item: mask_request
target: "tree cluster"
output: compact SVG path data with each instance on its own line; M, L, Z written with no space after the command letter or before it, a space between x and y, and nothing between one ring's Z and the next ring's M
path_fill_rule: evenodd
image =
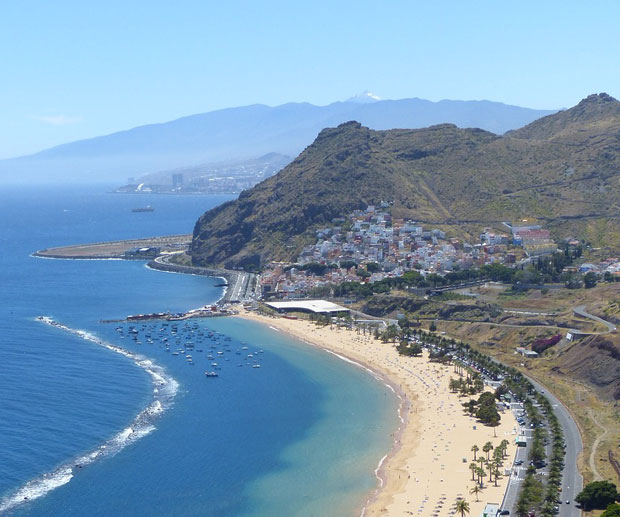
M620 499L620 495L615 484L608 481L595 481L586 485L580 493L576 496L575 500L587 511L594 509L605 509L610 505Z

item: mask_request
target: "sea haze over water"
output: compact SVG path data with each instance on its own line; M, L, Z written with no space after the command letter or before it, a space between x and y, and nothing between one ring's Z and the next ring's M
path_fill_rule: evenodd
M188 232L204 210L232 197L124 196L104 193L99 189L38 188L4 188L0 190L0 274L3 288L0 292L0 505L7 503L20 487L29 499L7 513L18 515L343 515L356 513L377 482L372 471L391 446L390 434L397 426L397 402L391 391L363 370L263 326L231 318L200 321L198 333L220 332L219 341L231 347L216 379L205 379L204 370L211 369L206 343L194 354L194 366L183 357L164 350L161 325L152 327L153 344L141 337L142 345L115 330L116 325L99 323L99 319L122 317L133 313L166 310L179 311L215 301L221 294L220 279L167 274L147 269L143 262L43 260L30 257L34 250L57 245ZM135 418L155 401L153 379L139 359L143 358L179 385L168 409L144 421ZM252 351L262 349L261 368L237 367L242 341ZM95 340L34 320L40 315L47 316ZM83 460L104 446L111 451L87 466ZM150 202L155 208L155 213L132 213L130 209ZM124 348L138 359L113 352L101 345Z

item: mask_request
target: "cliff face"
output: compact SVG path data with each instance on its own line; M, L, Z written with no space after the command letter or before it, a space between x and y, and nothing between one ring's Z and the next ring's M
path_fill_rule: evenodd
M538 217L558 234L574 235L600 239L597 245L620 246L620 227L617 208L620 200L620 102L602 94L589 97L573 108L542 119L502 137L477 129L463 129L447 124L416 130L373 131L354 122L323 130L314 142L280 173L240 195L239 199L206 212L196 223L191 251L194 262L202 265L259 266L270 260L288 260L295 256L303 245L312 240L314 229L359 208L385 201L393 202L393 214L430 224L442 224L457 228L469 225L480 226L523 217Z
M600 394L608 400L620 400L620 337L615 333L607 335L592 336L582 340L568 350L558 358L558 371L568 375L572 378L580 379L596 387Z

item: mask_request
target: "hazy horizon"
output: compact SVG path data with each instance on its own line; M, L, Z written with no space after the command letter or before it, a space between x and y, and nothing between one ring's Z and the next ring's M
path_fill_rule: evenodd
M615 62L615 22L620 14L620 5L612 1L597 2L588 9L575 9L564 2L477 5L449 2L438 5L397 2L384 9L368 2L315 3L311 7L273 0L267 4L215 5L189 0L180 7L164 2L111 2L96 7L69 0L55 4L27 3L3 5L0 32L4 78L0 98L4 124L0 125L0 159L22 156L65 143L224 108L257 104L276 106L291 102L308 102L322 107L367 89L386 99L482 99L535 109L556 109L572 106L589 94L605 91L614 96L620 73L611 63Z

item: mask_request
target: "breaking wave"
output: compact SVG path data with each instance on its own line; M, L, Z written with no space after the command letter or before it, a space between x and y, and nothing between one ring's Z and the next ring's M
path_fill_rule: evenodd
M128 358L150 375L153 387L153 401L135 417L131 424L94 450L67 462L54 470L29 481L16 491L4 497L0 502L0 513L8 511L20 505L36 499L59 487L68 483L79 470L102 458L113 456L126 447L155 430L154 420L171 406L179 386L177 381L166 373L165 369L151 360L105 341L86 331L71 328L45 316L38 316L37 320L96 344Z

